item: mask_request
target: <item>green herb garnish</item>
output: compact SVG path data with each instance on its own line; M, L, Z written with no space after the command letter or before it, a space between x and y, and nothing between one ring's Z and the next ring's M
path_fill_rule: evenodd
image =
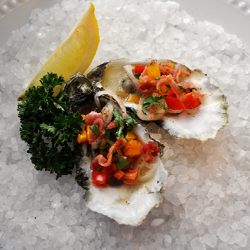
M105 139L108 141L111 141L111 129L106 129Z
M187 91L186 90L183 86L179 86L180 90L183 92Z
M137 125L137 123L131 118L127 118L126 120L125 118L125 123L127 127L126 130L129 131L133 130L133 127L134 129Z
M99 135L99 133L98 124L93 124L93 125L89 127L94 134L95 134L94 137L95 138L97 138L95 137Z
M29 147L27 152L31 154L31 160L37 170L46 170L57 174L56 178L72 173L75 157L82 155L78 147L72 149L73 142L77 135L81 133L81 126L84 126L85 124L80 113L73 114L69 110L70 101L68 95L61 90L55 97L53 88L58 85L63 85L65 82L62 76L59 77L55 74L49 73L39 80L43 86L33 87L29 88L25 93L26 97L18 105L19 116L21 124L20 131L21 139L27 143Z
M125 159L124 159L118 155L117 156L117 168L120 170L129 165L129 162Z
M113 113L116 123L117 126L119 126L117 131L115 133L116 137L125 138L125 136L123 134L123 130L125 127L125 121L120 114L118 110L119 109L114 109Z
M161 77L156 77L155 80L159 80L160 78Z
M127 113L133 118L137 117L136 116L135 113L129 112Z
M140 75L141 77L141 73L136 73L138 74L134 74L135 78L137 78L139 80Z
M156 96L151 96L145 100L143 100L143 106L144 108L148 108L152 106L152 105L156 105L163 106L163 107L165 111L169 109L169 108L165 106L165 102L159 102L159 100L163 99L167 96L159 96L159 97L155 95Z
M113 113L117 126L119 126L116 132L115 133L116 137L125 138L124 134L123 133L124 129L126 131L131 131L135 126L136 128L137 123L131 118L124 119L120 114L118 110L119 109L114 109Z

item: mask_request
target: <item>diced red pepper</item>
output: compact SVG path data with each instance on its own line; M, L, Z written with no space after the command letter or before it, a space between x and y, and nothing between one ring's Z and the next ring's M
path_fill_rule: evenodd
M186 96L186 99L184 104L186 108L190 108L191 105L193 100L192 91L190 94L189 92Z
M135 74L139 74L143 72L145 68L145 66L139 65L135 65Z
M186 108L180 100L176 97L167 96L165 99L166 102L168 107L169 108L173 110L185 110Z
M184 104L186 108L192 109L196 108L201 105L200 99L197 97L198 98L193 97L193 93L191 92L192 93L188 93L186 96L186 100Z
M124 174L125 173L121 170L119 170L114 173L114 177L120 180L121 179L123 178Z
M124 183L129 184L135 184L137 182L138 174L139 170L137 169L133 169L135 170L127 170L124 174L124 175L123 179Z
M106 175L97 171L93 171L92 174L92 179L93 185L98 186L106 187L107 185L107 179Z
M176 97L176 95L171 87L167 93L168 96Z

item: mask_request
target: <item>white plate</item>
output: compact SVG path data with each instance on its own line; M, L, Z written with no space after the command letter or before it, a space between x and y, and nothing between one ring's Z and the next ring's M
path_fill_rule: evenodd
M246 31L250 24L250 0L177 0L176 2L180 3L182 8L198 20L206 20L221 25L227 33L236 34L250 49L250 36ZM0 29L1 33L0 40L0 46L2 46L7 40L13 30L21 28L24 24L28 22L31 11L36 8L46 9L58 3L62 2L62 0L0 0Z

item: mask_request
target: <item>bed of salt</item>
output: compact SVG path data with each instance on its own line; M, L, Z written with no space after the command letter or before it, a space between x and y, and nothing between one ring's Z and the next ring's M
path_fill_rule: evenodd
M87 7L89 3L79 0L65 0L61 4L44 11L36 9L32 12L29 23L13 33L5 46L0 49L0 186L0 249L17 249L38 250L42 249L79 250L112 250L181 249L199 250L212 249L225 250L250 249L250 210L249 206L250 194L250 119L249 79L250 67L250 55L243 43L234 35L227 34L221 26L207 22L196 21L175 2L152 1L126 0L94 0L99 25L101 41L95 58L90 68L109 60L124 57L135 59L148 58L167 58L182 63L193 69L198 68L209 75L212 83L220 87L228 99L229 124L215 138L203 143L196 140L177 140L159 128L157 135L166 145L164 161L169 172L168 184L162 204L151 212L139 227L119 225L111 219L87 209L82 198L84 192L76 183L73 176L66 176L56 180L55 175L35 170L27 153L27 145L20 140L19 131L20 124L17 115L17 97L23 90L25 85L37 71L60 42L64 38ZM155 127L152 123L149 128Z

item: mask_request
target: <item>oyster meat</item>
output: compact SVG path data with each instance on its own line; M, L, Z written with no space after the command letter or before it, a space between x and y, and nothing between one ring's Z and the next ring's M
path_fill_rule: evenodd
M100 133L94 132L94 142L90 142L91 138L86 139L81 145L84 156L76 161L77 169L76 180L80 186L86 190L85 196L86 206L96 212L101 213L115 220L119 223L134 226L138 226L152 209L158 206L162 200L166 186L168 173L164 165L161 160L161 151L164 146L150 138L150 136L142 125L138 124L129 116L123 113L116 99L108 95L85 77L79 73L70 78L65 86L65 91L69 94L71 101L71 110L74 112L80 111L86 119L86 126L88 126L90 117L96 116L100 118L102 113L103 125L107 133L107 127L113 124L112 132L109 135L109 140L106 136L101 136L101 122L98 126ZM150 154L151 160L139 152L133 156L125 152L126 144L110 152L118 140L128 144L130 140L134 140L144 145L155 145ZM106 175L106 181L94 177L95 174L103 174L109 171ZM99 104L95 102L95 95L101 93L101 110ZM127 179L128 173L137 173L136 182L131 176ZM100 151L100 146L103 151L106 144L109 147L108 152L104 153ZM122 171L124 175L122 179L115 174ZM129 139L127 130L135 138ZM106 164L110 157L112 158L112 164ZM114 170L108 170L114 167L113 162L118 169ZM118 158L124 162L121 164L118 162ZM119 125L117 126L116 120L119 120ZM132 124L132 127L128 128L128 124ZM118 138L117 134L120 136L126 138ZM124 124L123 128L120 124ZM121 166L125 162L125 166Z
M125 106L132 109L140 119L146 121L154 120L164 129L177 138L193 138L204 141L210 138L215 138L217 132L225 126L228 121L226 98L220 89L212 84L207 76L199 70L191 70L184 66L169 60L155 60L147 59L140 61L131 61L127 59L119 59L105 63L89 72L87 76L89 80L96 83L98 82L102 85L104 89L118 95L122 100ZM141 73L136 74L135 66L143 66ZM156 69L152 69L149 74L149 67L152 67L157 64ZM150 73L157 78L150 79ZM154 72L158 70L158 74ZM153 106L157 102L159 103Z

